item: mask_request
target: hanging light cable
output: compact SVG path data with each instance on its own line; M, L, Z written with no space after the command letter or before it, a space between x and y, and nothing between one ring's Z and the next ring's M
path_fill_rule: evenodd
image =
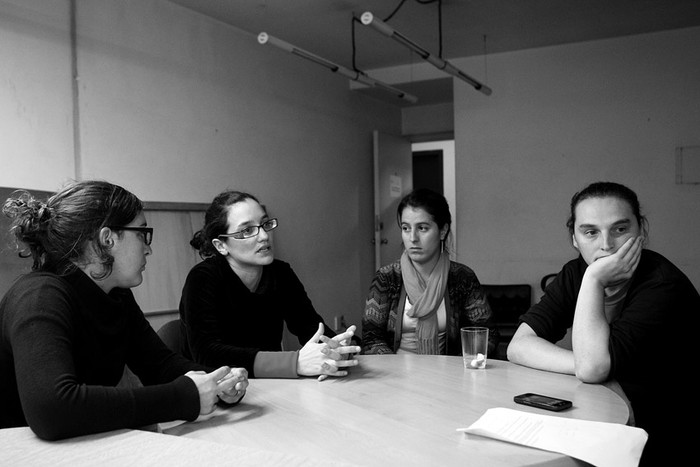
M471 77L454 66L447 61L439 57L433 55L425 49L394 29L386 23L376 17L370 12L366 12L361 15L361 22L367 26L371 26L379 32L393 39L418 54L422 58L437 68L468 83L476 89L486 95L491 95L492 91L489 87Z
M258 42L263 45L268 44L273 45L281 49L325 67L335 73L338 73L350 79L372 87L377 87L393 94L399 98L407 101L413 103L417 102L417 97L402 91L385 83L372 78L363 72L351 70L291 44L270 35L265 32L261 32L258 36Z

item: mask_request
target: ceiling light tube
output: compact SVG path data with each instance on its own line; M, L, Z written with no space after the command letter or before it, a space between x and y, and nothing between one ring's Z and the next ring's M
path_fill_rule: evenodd
M371 26L379 32L393 39L416 53L422 58L437 68L468 83L477 90L487 95L492 95L492 90L487 86L474 79L445 60L431 54L425 49L409 39L394 29L386 23L377 18L370 12L366 12L361 15L361 20L362 24Z
M418 99L414 96L375 79L360 71L351 70L291 44L270 35L262 31L258 36L258 42L263 45L270 44L288 52L311 61L324 67L335 73L338 73L350 79L372 87L377 87L393 94L400 98L412 103L416 103Z

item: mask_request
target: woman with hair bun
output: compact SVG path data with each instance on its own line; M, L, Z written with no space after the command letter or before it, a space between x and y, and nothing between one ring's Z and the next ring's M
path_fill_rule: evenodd
M33 259L33 271L18 278L0 302L0 399L3 405L0 415L0 428L28 425L40 438L52 440L124 428L134 428L174 420L191 420L213 411L216 402L237 403L243 397L248 384L246 370L222 366L215 370L192 362L169 350L148 323L129 289L141 284L154 229L147 227L141 200L122 187L101 181L83 181L70 184L44 202L25 192L17 192L3 204L3 213L11 219L11 231L21 249L20 255ZM140 378L143 387L117 387L126 365Z
M317 376L321 379L331 376L346 376L350 367L358 365L358 361L349 357L361 349L349 343L355 331L355 325L337 335L329 329L314 308L301 283L289 264L274 258L271 231L278 226L277 218L270 218L265 207L251 194L229 189L216 196L206 211L204 227L195 234L190 243L205 259L191 269L184 285L180 305L184 354L205 365L234 365L246 368L252 378L296 378L300 376ZM298 351L282 351L281 344L284 325L304 346Z

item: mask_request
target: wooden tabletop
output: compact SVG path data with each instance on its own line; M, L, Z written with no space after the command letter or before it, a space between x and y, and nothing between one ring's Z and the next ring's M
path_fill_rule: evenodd
M216 416L207 420L179 425L165 430L168 434L255 449L265 450L320 460L337 461L360 465L472 465L505 466L543 464L550 465L581 465L578 461L562 455L457 432L457 428L469 426L489 408L503 407L548 415L625 424L629 416L627 406L619 396L604 386L583 383L572 376L540 371L497 360L489 360L485 370L464 369L461 357L402 355L359 356L360 364L348 377L318 382L314 377L297 380L269 379L251 379L247 395L239 405L229 409L217 409ZM557 413L515 404L512 397L527 391L571 400L574 408Z

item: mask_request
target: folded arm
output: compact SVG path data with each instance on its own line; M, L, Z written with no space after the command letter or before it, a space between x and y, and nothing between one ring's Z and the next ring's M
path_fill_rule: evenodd
M565 349L543 338L539 337L531 327L526 323L521 323L508 346L507 351L507 357L509 361L525 366L542 370L575 375L574 362L574 356L572 351Z

